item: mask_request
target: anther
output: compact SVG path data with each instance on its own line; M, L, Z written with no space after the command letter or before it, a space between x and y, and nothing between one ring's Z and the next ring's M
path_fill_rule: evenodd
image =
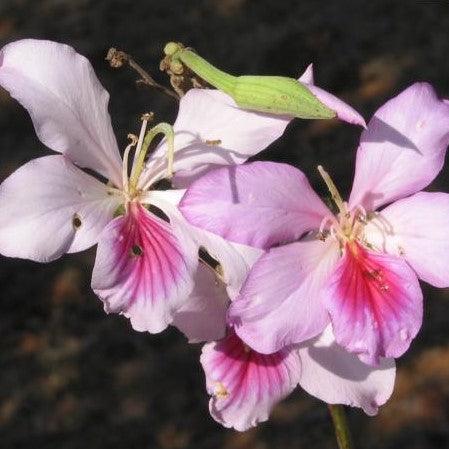
M229 395L229 393L225 386L220 382L216 382L215 385L214 392L214 396L215 396L220 399L224 399L228 397Z
M205 140L206 145L212 146L216 146L221 145L222 141L221 139L217 139L213 140Z
M135 134L129 133L127 136L130 142L130 145L135 146L138 142L138 138Z

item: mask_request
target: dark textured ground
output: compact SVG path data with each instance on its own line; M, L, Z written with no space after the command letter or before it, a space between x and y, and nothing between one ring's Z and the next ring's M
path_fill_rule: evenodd
M2 258L0 264L0 448L69 449L155 448L168 449L250 449L331 448L335 445L325 406L299 390L276 409L270 422L242 435L222 429L209 418L202 376L197 359L199 348L186 346L183 337L172 331L156 336L133 333L127 321L117 316L106 316L89 287L93 250L46 265ZM318 84L348 99L367 117L389 97L417 79L431 81L442 95L449 96L449 1L323 1L213 0L205 1L145 0L128 1L84 0L0 0L0 44L23 37L43 37L68 43L90 58L102 82L111 93L111 112L118 137L124 146L126 133L136 130L136 120L143 111L154 110L160 120L172 120L176 109L172 101L155 92L135 88L132 72L111 70L103 60L107 48L112 45L125 49L163 81L156 68L164 42L175 39L191 45L218 65L231 72L296 75L310 62L315 62ZM395 395L374 420L355 410L350 412L357 448L449 448L449 291L428 288L424 327L408 355L399 361L399 372ZM344 190L349 190L359 130L331 122L294 122L281 142L276 143L263 156L296 164L312 175L318 162L326 166ZM0 175L2 179L24 162L45 152L35 137L28 115L4 94L0 93ZM448 190L448 168L431 187Z

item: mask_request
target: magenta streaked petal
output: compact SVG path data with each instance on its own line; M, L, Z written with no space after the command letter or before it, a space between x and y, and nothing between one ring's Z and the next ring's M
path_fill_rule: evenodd
M372 212L381 206L414 193L424 188L437 176L443 165L449 138L449 105L438 98L432 86L426 83L416 83L389 101L378 110L368 124L368 128L362 134L357 154L355 177L349 203L351 208L361 205Z
M313 64L310 64L298 81L306 85L315 96L325 105L336 113L339 119L355 125L366 127L365 119L353 108L335 96L315 85L314 86Z
M282 135L291 118L258 113L240 109L229 96L217 90L203 89L191 89L181 99L177 118L174 124L175 136L175 158L174 165L175 175L172 182L178 187L185 187L213 167L240 164L264 149ZM165 176L166 164L166 144L163 140L149 160L145 174L142 178L142 185L150 179Z
M63 153L79 166L89 168L112 180L117 186L121 186L121 161L115 137L112 130L108 107L109 95L98 80L89 61L69 46L45 40L25 39L8 44L0 51L0 85L4 88L28 110L39 138L45 145L55 151Z
M375 415L381 405L385 404L392 394L394 387L396 369L394 359L381 359L378 367L374 368L361 362L357 356L346 351L336 343L330 325L320 337L304 345L299 351L302 367L300 386L310 394L329 404L342 404L361 408L369 415Z
M127 214L113 220L104 230L99 241L92 281L92 288L104 303L106 312L122 313L131 320L134 330L156 333L165 329L172 321L174 311L178 310L186 300L193 287L193 278L197 265L197 248L188 234L174 222L168 223L150 213L138 203L131 203Z
M409 197L395 202L376 214L366 228L366 238L369 243L383 251L404 258L416 272L419 278L437 287L449 287L449 195L445 193L421 192Z
M323 218L331 213L311 187L303 173L299 170L286 164L267 162L253 162L245 165L216 169L194 182L186 192L180 203L180 210L189 222L198 227L212 232L232 241L260 248L268 248L281 242L296 240L305 232L319 227Z
M225 285L232 300L238 292L250 268L263 252L262 250L252 247L227 241L219 236L189 224L181 214L176 206L181 198L184 191L178 190L169 190L167 191L151 191L144 199L145 203L152 204L160 208L168 216L183 226L195 242L199 248L206 250L208 254L217 261L220 265L219 271L221 279Z
M232 304L228 316L240 337L251 347L261 353L273 353L288 345L299 343L320 334L329 323L329 316L321 301L320 290L336 264L339 256L338 244L329 239L325 242L319 241L299 242L271 249L256 262L241 290L240 294Z
M229 428L233 428L239 431L243 431L260 423L267 420L273 406L292 392L299 382L301 371L301 364L297 351L286 349L270 355L259 354L248 347L231 331L225 339L207 344L203 347L201 361L206 377L206 385L208 393L212 396L209 405L211 414L216 421Z
M184 333L190 343L218 340L224 337L226 332L226 318L227 310L230 300L226 290L226 286L219 280L212 269L200 263L197 270L194 280L195 287L180 309L174 313L172 325L176 327Z
M100 234L111 219L122 198L109 195L105 185L79 169L65 157L60 155L52 155L30 161L11 174L0 186L0 252L6 256L25 258L41 262L48 262L59 257L64 253L81 251L97 243Z
M349 351L358 354L362 361L375 365L379 362L379 357L399 357L407 350L420 328L423 314L422 293L416 275L403 259L398 257L374 252L366 249L354 242L346 246L345 252L325 286L323 290L324 303L330 314L336 341Z

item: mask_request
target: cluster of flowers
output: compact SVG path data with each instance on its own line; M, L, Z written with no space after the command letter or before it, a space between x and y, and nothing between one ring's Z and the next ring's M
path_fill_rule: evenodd
M8 177L0 186L0 251L3 255L45 262L98 245L91 288L103 302L105 311L124 314L136 331L160 332L171 324L181 330L191 343L205 342L201 355L212 416L226 427L244 430L268 418L272 406L299 386L327 403L361 407L367 414L375 414L394 391L395 359L405 352L421 327L423 308L419 279L438 287L449 287L449 194L421 192L441 171L449 138L449 103L438 98L430 84L416 83L382 106L367 124L357 112L337 98L314 85L312 67L298 80L341 119L364 128L357 151L354 185L348 201L343 200L327 172L318 167L336 206L332 211L313 190L303 172L289 165L269 162L243 163L282 135L291 118L239 109L228 95L213 89L191 89L181 99L172 135L160 124L147 133L145 116L139 138L132 138L121 159L107 109L109 96L96 77L90 63L70 47L49 41L23 40L6 45L0 52L0 84L29 111L39 140L59 154L32 159ZM149 142L160 131L167 135L147 158ZM172 183L177 189L157 190L158 181L173 173Z

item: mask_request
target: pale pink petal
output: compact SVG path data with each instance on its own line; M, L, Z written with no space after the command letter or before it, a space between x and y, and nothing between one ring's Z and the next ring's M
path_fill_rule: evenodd
M281 242L295 240L308 231L319 227L323 218L331 213L311 187L303 173L299 170L286 164L267 162L254 162L240 166L225 167L212 171L191 185L180 203L180 210L190 223L201 228L217 234L228 240L260 248L268 248Z
M109 96L98 80L88 60L77 53L69 46L49 41L26 39L7 44L0 52L0 85L4 88L27 109L30 114L39 139L51 149L63 153L79 166L93 169L120 186L121 182L121 161L116 142L112 129L108 109Z
M449 139L449 106L437 97L432 87L426 83L416 83L388 102L377 111L362 134L357 156L354 182L349 202L351 208L360 205L371 211L395 200L417 192L426 186L435 178L442 168Z
M0 186L0 252L6 256L25 258L42 262L47 262L55 259L67 252L75 252L83 250L95 244L102 230L113 217L114 212L120 203L120 198L109 195L105 185L79 169L63 156L56 155L39 158L26 163L6 179Z
M259 354L247 347L232 331L226 338L218 342L213 342L205 345L202 352L201 361L206 377L206 385L208 393L212 396L210 400L209 406L212 417L223 426L241 431L245 430L267 420L273 406L292 392L297 385L301 374L301 365L298 352L286 349L270 355Z
M204 249L219 265L217 268L220 278L225 285L232 300L240 289L251 267L259 257L263 254L262 250L245 245L230 242L217 235L191 225L191 235L200 248Z
M190 295L181 307L174 313L172 325L176 327L185 334L190 343L217 340L223 338L226 332L226 316L227 310L230 300L225 286L217 277L213 270L200 262L194 280L195 287Z
M321 336L304 345L299 351L302 367L300 386L310 394L329 404L342 404L361 408L369 415L375 415L381 405L385 404L393 392L396 372L394 359L381 359L378 367L374 368L361 362L357 356L346 351L336 343L330 325Z
M318 99L330 109L336 112L338 118L349 123L366 127L365 121L361 115L353 108L335 96L315 85L314 86L313 65L310 64L302 76L298 80L306 86Z
M358 354L363 361L375 365L381 357L399 357L407 350L420 328L423 314L422 293L416 275L402 258L370 251L353 242L351 246L347 246L344 254L325 286L322 293L324 304L328 308L337 342L351 352Z
M159 208L165 212L171 219L175 219L183 225L188 230L189 234L196 243L198 247L203 249L220 265L217 269L221 279L225 284L231 299L237 294L250 268L263 252L262 250L252 247L227 241L219 236L192 225L188 223L178 210L177 206L185 190L168 190L166 191L152 191L144 195L142 199L146 204L150 204Z
M235 328L238 335L251 347L261 353L273 353L288 345L301 342L320 334L329 323L329 316L322 302L320 290L336 263L339 256L338 244L329 239L325 242L319 241L298 242L271 249L256 262L241 290L240 296L232 303L229 313L229 318Z
M173 181L175 186L180 187L189 185L191 181L199 177L212 167L240 164L261 151L282 135L291 118L258 113L240 109L229 96L217 90L201 89L192 89L181 99L177 118L174 124L175 136L175 159L174 168L176 173ZM166 162L166 145L164 140L150 158L146 172L141 181L141 185L147 183L152 179L165 176Z
M180 308L193 289L193 277L197 267L197 247L183 228L174 221L168 223L150 213L142 206L137 203L131 203L128 213L113 220L102 233L98 246L91 287L104 303L106 312L120 312L130 319L134 330L156 333L165 329L172 321L174 312Z
M420 192L410 197L397 201L375 215L366 228L366 238L369 243L382 251L402 257L409 263L421 279L437 287L449 287L449 195L445 193L438 193Z

